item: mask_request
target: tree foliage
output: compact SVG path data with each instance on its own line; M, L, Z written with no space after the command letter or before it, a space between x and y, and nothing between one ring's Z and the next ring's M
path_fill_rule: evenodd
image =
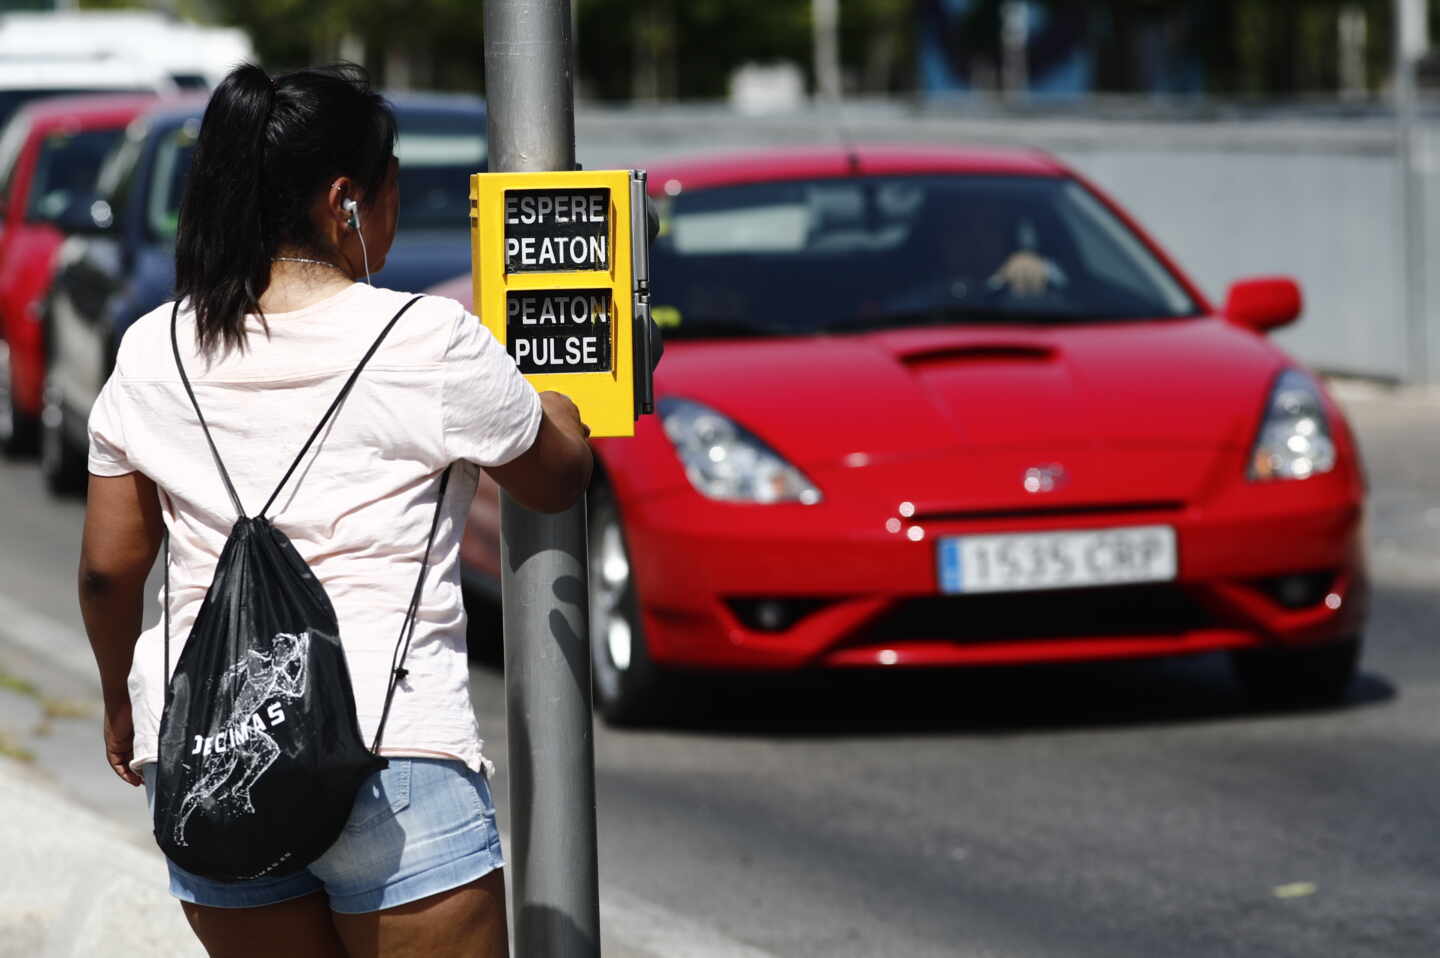
M811 71L813 50L810 0L578 0L580 73L593 95L604 98L620 98L634 95L687 98L724 96L731 73L745 62L791 61ZM841 56L851 92L882 92L912 85L908 60L914 28L914 0L842 0L840 30Z
M810 0L574 0L578 45L577 71L582 91L600 98L627 98L636 95L711 98L725 96L730 73L744 62L793 61L808 70L811 58ZM483 13L477 0L209 0L216 21L246 28L266 66L283 69L359 53L383 83L403 59L411 85L480 90L483 85ZM888 89L908 86L913 0L842 0L841 34L842 56L853 89ZM125 4L125 0L87 0L94 5Z
M1192 56L1202 62L1205 92L1223 95L1278 95L1334 90L1338 83L1338 21L1341 8L1363 9L1367 24L1365 56L1371 87L1383 85L1389 71L1392 0L1035 0L1055 17L1078 21L1095 62L1098 89L1130 93L1145 88L1144 49L1161 25L1168 55ZM725 96L732 71L747 62L790 61L812 71L811 0L574 0L577 31L577 76L582 95L605 99L717 98ZM483 90L483 0L166 0L164 6L184 15L242 27L251 34L263 64L276 70L348 57L363 60L382 84ZM957 9L947 0L841 0L841 61L848 93L904 92L916 87L916 35L939 11ZM998 57L1001 0L970 0L967 13L951 22L945 44L960 57ZM80 0L87 7L136 6L139 0ZM1440 28L1440 3L1430 3L1431 28Z

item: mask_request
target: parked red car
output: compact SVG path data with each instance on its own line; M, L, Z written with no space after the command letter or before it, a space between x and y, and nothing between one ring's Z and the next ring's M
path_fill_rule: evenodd
M625 721L653 714L671 670L938 667L1230 652L1239 679L1259 696L1334 701L1356 670L1367 603L1361 532L1364 485L1358 451L1346 419L1318 381L1263 335L1300 314L1299 287L1284 277L1239 281L1218 309L1114 201L1053 158L1027 150L836 148L730 156L651 168L650 183L663 220L652 254L654 316L666 331L666 353L656 377L657 415L640 421L635 438L596 441L601 468L590 499L591 613L596 704L608 718ZM498 569L493 488L477 499L463 556L477 575ZM440 290L469 302L466 278Z
M65 237L54 223L76 193L93 190L101 162L120 140L127 124L156 99L144 94L109 94L34 100L16 113L0 136L0 337L0 447L10 451L31 451L35 442L42 402L45 361L39 303L51 280L56 253Z

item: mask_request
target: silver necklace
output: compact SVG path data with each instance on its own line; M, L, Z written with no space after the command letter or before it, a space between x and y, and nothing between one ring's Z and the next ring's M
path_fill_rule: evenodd
M346 272L343 268L333 263L309 258L280 256L274 258L273 262L291 262L318 265L328 267L344 273Z

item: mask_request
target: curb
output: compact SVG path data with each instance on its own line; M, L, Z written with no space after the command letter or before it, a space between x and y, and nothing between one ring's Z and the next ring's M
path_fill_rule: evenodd
M147 835L125 827L68 797L63 788L38 770L0 756L0 849L12 850L0 875L0 958L89 958L94 955L125 954L204 958L204 953L166 885L164 859ZM776 958L772 954L746 946L699 922L616 888L601 889L601 947L607 958ZM72 626L30 609L0 593L0 644L13 646L99 693L95 667L84 638Z

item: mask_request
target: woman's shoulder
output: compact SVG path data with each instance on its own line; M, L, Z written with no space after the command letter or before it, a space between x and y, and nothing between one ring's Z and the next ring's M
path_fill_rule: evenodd
M138 318L123 334L116 354L115 373L125 378L140 379L161 378L165 372L174 369L174 359L170 335L171 316L176 304L170 300ZM188 328L189 316L182 308L179 312L180 329Z
M469 312L459 301L447 297L363 286L318 308L323 312L335 311L337 335L353 342L357 326L376 334L403 308L404 313L386 338L386 356L378 363L432 363L441 361ZM162 304L136 320L124 333L116 358L115 374L126 380L170 380L175 374L174 350L171 339L171 318L174 313L177 336L187 367L198 360L194 347L194 314L183 303L177 311L174 301ZM357 323L356 306L364 313L362 322ZM316 334L324 336L324 329L315 329Z
M403 309L405 314L400 317L386 341L393 349L403 343L418 347L432 361L440 360L454 337L457 326L468 313L459 301L448 297L378 288L364 288L359 293L372 312L370 319L378 324L386 323Z
M395 290L379 287L362 287L362 293L367 294L375 305L383 312L393 313L404 307L413 300L415 304L406 310L406 317L414 317L421 322L455 323L466 311L465 307L455 299L439 295Z

